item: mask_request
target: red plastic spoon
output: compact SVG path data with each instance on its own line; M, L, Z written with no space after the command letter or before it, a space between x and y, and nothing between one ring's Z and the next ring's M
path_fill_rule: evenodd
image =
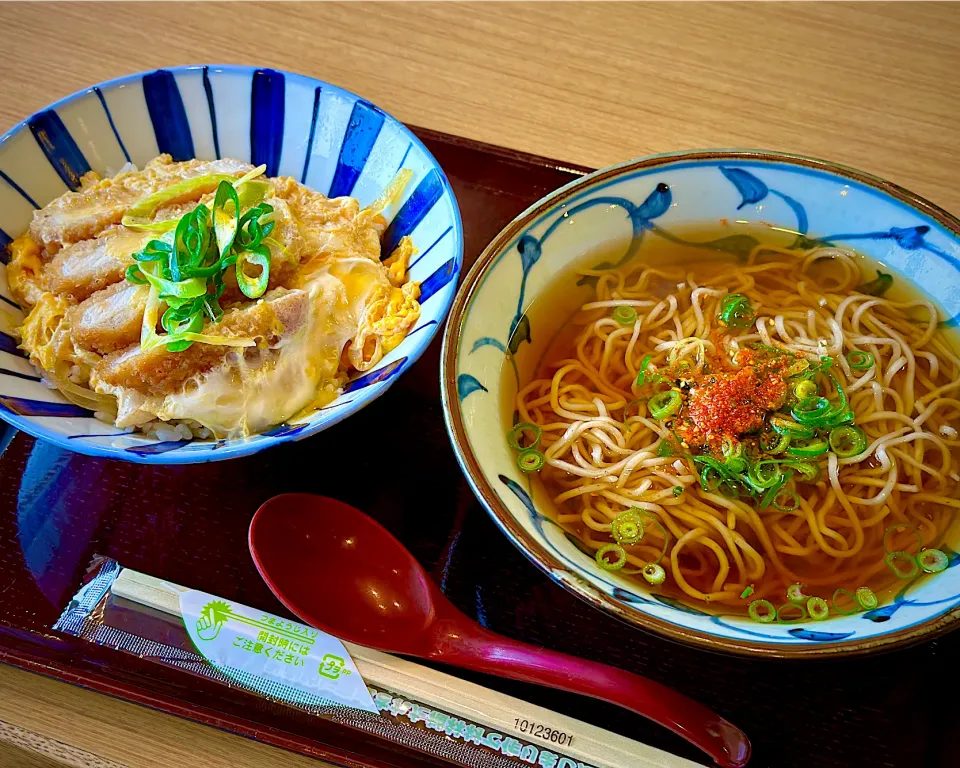
M458 611L432 582L415 558L384 528L362 512L340 501L307 494L285 494L269 500L254 514L249 531L249 546L255 565L273 593L290 610L307 623L349 642L383 651L434 660L485 673L579 693L620 705L667 727L707 753L718 765L737 768L746 764L751 752L749 741L739 729L704 706L656 682L619 669L525 644L487 631Z

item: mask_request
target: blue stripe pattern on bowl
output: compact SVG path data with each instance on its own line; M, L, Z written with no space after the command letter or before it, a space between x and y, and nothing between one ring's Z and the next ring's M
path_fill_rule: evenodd
M162 69L109 81L69 96L32 116L0 138L0 262L7 263L6 245L28 228L33 211L64 192L78 189L83 175L92 170L103 176L116 174L126 161L141 166L159 153L170 153L175 160L232 157L267 166L268 175L288 175L330 196L354 195L363 206L374 201L403 167L414 173L400 201L387 212L388 226L382 241L385 257L405 235L411 235L418 252L409 269L410 278L422 282L421 318L406 339L372 370L351 380L341 397L303 423L281 425L264 434L239 441L158 441L116 429L95 419L91 412L68 403L42 382L19 348L12 332L23 316L8 290L4 266L0 266L0 298L13 309L0 317L0 418L37 437L81 453L147 463L189 463L218 460L249 454L279 443L301 439L336 424L383 393L419 357L435 335L452 303L463 255L462 225L455 196L441 168L415 135L394 118L372 104L336 86L297 74L262 68L208 65Z

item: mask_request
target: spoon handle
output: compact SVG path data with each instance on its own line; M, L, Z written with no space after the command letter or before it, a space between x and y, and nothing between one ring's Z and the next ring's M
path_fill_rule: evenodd
M655 681L603 664L536 647L457 623L443 629L433 658L471 670L582 694L624 707L669 729L708 754L717 764L726 768L740 768L747 763L751 750L750 742L741 730L703 705Z

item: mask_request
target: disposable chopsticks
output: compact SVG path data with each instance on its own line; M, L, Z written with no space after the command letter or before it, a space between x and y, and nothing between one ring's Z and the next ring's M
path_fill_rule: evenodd
M395 656L345 642L344 646L352 657L364 681L371 687L396 692L440 710L548 749L561 749L563 753L598 768L696 768L695 763L611 732ZM186 588L128 569L122 569L111 590L118 597L181 618L178 595ZM543 725L567 735L569 740L562 748L547 738L538 737L530 724ZM584 699L584 706L590 706L590 699Z

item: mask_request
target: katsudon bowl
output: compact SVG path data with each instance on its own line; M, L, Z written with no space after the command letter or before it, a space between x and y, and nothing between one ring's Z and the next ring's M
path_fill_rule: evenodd
M409 129L374 105L338 87L298 74L250 67L203 65L145 72L106 82L73 94L31 116L0 138L0 300L0 419L38 438L81 453L143 463L195 463L243 456L280 443L302 439L333 426L381 395L416 361L434 337L451 304L462 262L463 240L459 208L448 180L432 155ZM353 370L333 401L249 436L200 439L175 425L143 431L117 427L95 411L63 397L28 359L17 333L25 316L7 279L8 246L29 229L35 212L65 193L78 190L91 170L104 179L135 166L140 168L162 153L176 161L232 159L266 168L266 177L286 177L329 198L353 197L363 209L386 197L390 203L382 212L380 253L383 259L409 238L414 249L401 280L420 283L420 314L400 342L366 370ZM390 185L400 175L406 183Z

